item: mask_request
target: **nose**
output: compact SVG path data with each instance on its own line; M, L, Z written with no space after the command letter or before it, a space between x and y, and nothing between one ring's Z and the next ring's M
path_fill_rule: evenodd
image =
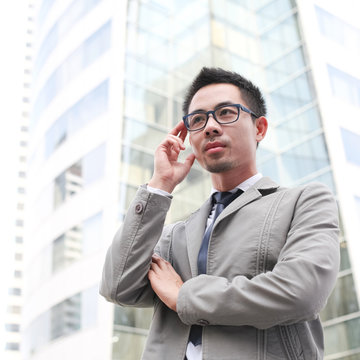
M222 131L222 127L221 126L215 119L213 115L214 114L209 114L208 120L206 125L203 131L205 132L206 136L215 135L213 134L220 135L221 135Z

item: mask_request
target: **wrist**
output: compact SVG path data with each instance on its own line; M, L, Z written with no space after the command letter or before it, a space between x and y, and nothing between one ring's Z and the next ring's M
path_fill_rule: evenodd
M167 181L163 181L154 179L151 179L147 185L151 188L152 188L167 192L169 194L171 194L175 187Z

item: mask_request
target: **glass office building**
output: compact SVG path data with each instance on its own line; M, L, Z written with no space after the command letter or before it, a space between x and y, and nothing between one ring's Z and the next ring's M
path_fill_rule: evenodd
M355 261L360 214L360 194L350 187L360 175L359 145L360 129L353 119L360 116L360 74L351 58L360 52L360 28L333 9L335 1L258 0L130 0L121 2L113 0L42 0L37 5L33 86L27 216L26 248L27 269L23 351L25 359L87 358L91 359L136 360L140 358L153 310L125 308L108 304L97 295L105 252L139 185L148 181L152 174L154 149L171 127L182 118L181 104L185 89L202 66L217 66L236 71L251 79L262 88L268 104L270 129L267 138L258 148L258 169L286 187L317 180L328 185L337 197L341 214L341 267L337 284L321 316L325 331L326 359L360 360L359 266ZM210 180L196 162L188 177L177 187L167 221L171 222L183 219L209 196Z

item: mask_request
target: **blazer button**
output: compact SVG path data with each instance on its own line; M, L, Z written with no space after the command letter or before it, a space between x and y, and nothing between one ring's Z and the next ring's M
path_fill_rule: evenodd
M141 203L137 203L139 204L136 204L135 209L135 213L137 214L141 214L143 211L143 205Z
M199 321L198 319L198 324L204 326L210 325L209 324L209 322L207 320L201 319Z

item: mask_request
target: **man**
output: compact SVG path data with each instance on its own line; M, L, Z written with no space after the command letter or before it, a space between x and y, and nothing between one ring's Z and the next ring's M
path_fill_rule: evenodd
M140 187L124 221L107 254L100 292L110 301L123 305L143 307L154 306L154 316L142 359L190 360L205 359L221 360L300 359L306 360L323 359L323 334L318 314L325 304L335 282L339 263L338 224L336 204L329 190L321 184L312 184L292 189L282 188L256 171L256 149L259 142L265 137L268 125L264 100L258 88L240 75L220 69L203 68L189 89L184 102L184 121L175 126L155 151L154 173L148 184ZM201 208L185 221L163 227L174 189L188 174L195 159L210 173L213 186L212 195ZM178 161L178 154L185 149L184 142L188 132L193 152L183 163Z

